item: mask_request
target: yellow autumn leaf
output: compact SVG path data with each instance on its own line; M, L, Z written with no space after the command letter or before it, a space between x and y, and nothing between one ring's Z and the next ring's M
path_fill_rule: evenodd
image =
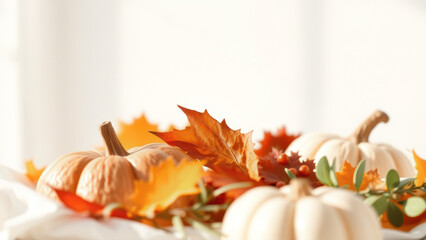
M36 168L32 159L29 160L25 162L26 174L27 177L31 182L36 183L45 169L45 167L39 168L41 169Z
M150 123L147 119L144 114L138 118L135 118L132 123L128 124L120 121L119 124L119 130L118 137L124 148L128 150L133 147L141 146L145 145L149 143L159 142L163 142L163 141L149 132L150 131L158 131L158 125L156 124Z
M132 205L130 210L142 216L153 217L155 211L161 211L169 207L179 196L196 194L200 192L197 183L203 176L204 172L202 168L202 164L196 161L189 161L183 160L176 166L172 157L168 157L170 158L156 166L151 166L149 181L136 180L134 183L135 187L135 191L131 197Z
M125 149L129 150L130 148L142 146L151 143L163 143L165 142L148 131L159 131L157 124L154 124L149 121L143 113L140 117L133 119L133 122L129 123L124 123L126 122L119 121L119 128L120 130L118 134L117 134L120 141ZM173 125L169 125L168 131L172 131L175 127Z
M416 154L414 150L412 150L413 155L415 162L416 168L418 172L417 173L416 182L416 186L421 186L424 182L426 178L426 160L422 159Z

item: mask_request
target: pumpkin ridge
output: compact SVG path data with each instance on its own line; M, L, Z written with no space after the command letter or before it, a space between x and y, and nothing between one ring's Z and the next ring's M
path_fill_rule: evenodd
M133 183L134 175L132 169L131 170L132 165L126 158L114 155L112 156L108 156L95 159L89 163L81 174L79 183L75 193L84 199L93 202L103 205L114 202L125 204L126 198L128 198L133 191ZM124 170L127 174L122 174Z
M58 199L56 192L50 186L57 188L61 190L68 191L75 193L80 179L81 174L85 168L92 160L103 156L98 153L93 151L88 152L82 152L72 153L66 154L61 157L44 171L37 184L36 191L44 194L54 199ZM79 154L77 158L75 158L75 154ZM61 179L61 181L57 180Z
M281 195L274 195L273 197L267 198L260 202L256 205L248 216L247 219L252 219L245 224L248 226L246 226L248 230L250 228L252 221L253 218L256 213L259 209L263 205L267 202L271 200L279 198L283 198L283 196ZM245 234L244 239L248 239L247 238L248 231L247 231L243 234Z

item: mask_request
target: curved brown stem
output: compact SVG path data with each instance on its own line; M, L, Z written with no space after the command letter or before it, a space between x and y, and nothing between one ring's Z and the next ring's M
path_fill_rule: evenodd
M111 123L112 122L103 122L100 126L100 131L104 141L105 145L106 146L108 155L128 156L128 153L121 144L117 136Z
M305 179L297 178L296 179L292 179L290 183L291 191L290 196L293 200L297 200L306 196L310 196L311 194L312 189L309 182Z
M380 122L384 122L385 123L389 121L389 118L387 114L379 110L377 110L364 121L348 138L355 142L357 144L364 142L368 142L368 139L371 132Z

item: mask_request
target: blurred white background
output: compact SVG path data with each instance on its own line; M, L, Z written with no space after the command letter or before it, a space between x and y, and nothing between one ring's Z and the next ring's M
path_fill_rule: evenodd
M173 123L182 127L187 120L176 104L200 111L207 109L218 121L225 117L231 128L241 128L245 131L254 130L255 141L261 139L264 130L273 130L285 124L290 132L324 131L347 135L375 109L383 109L392 118L388 124L378 126L371 136L372 141L387 142L401 149L416 149L420 156L426 157L424 138L426 127L425 91L426 87L426 1L284 0L255 1L241 0L157 0L153 1L133 0L0 0L0 163L22 170L24 160L32 157L38 166L45 165L65 153L89 149L101 143L97 127L104 120L129 120L145 112L150 120L164 126Z

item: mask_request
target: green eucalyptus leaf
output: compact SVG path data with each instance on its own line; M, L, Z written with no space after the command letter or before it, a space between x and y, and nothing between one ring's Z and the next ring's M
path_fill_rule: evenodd
M221 210L226 210L229 206L229 204L221 204L215 205L217 204L214 204L210 205L206 205L201 207L197 209L198 211L209 212L217 212Z
M210 224L211 228L216 229L221 229L221 228L223 224L222 222L214 222Z
M286 173L289 177L290 179L294 179L297 177L287 168L284 169Z
M393 169L392 169L388 171L386 177L386 184L389 191L395 188L400 184L400 180L399 175L397 171Z
M215 197L216 197L228 191L241 188L247 188L252 186L252 183L250 182L239 182L235 183L229 184L219 188L214 191L213 191L212 195Z
M219 237L222 235L221 232L217 231L211 227L197 220L189 218L184 219L194 228L202 232L205 232L214 236Z
M201 203L205 204L206 202L207 204L208 198L208 193L206 188L202 180L200 180L199 182L198 180L198 185L200 189L200 197Z
M334 172L334 167L333 169L330 169L330 177L331 183L333 187L339 187L338 181L337 178L335 170Z
M316 166L316 176L319 181L325 185L329 186L333 186L332 183L330 176L330 167L327 159L324 155L318 162Z
M172 218L172 221L173 227L175 230L178 236L176 236L180 239L187 239L187 235L185 231L183 222L180 216L176 215L175 214Z
M389 198L385 196L384 196L373 195L368 197L363 201L366 203L372 206L376 211L379 216L383 214L386 210L388 206L388 202Z
M358 192L363 180L365 168L366 160L362 160L357 166L354 173L353 178L353 180L354 186L357 192Z
M406 215L410 217L416 217L420 215L425 211L426 207L426 203L424 199L420 197L416 196L408 198L406 201L405 201L403 209Z
M403 214L401 210L391 201L388 201L387 216L389 221L393 226L398 227L402 226L403 222Z
M397 187L399 189L405 188L404 187L409 185L413 183L416 179L417 178L405 178L407 179L402 180Z

